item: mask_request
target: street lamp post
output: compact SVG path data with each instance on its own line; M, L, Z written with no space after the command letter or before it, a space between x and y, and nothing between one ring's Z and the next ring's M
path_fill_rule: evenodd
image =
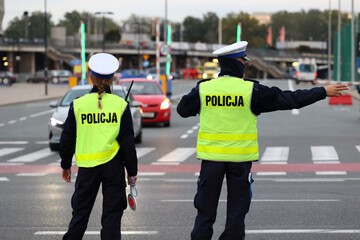
M46 4L46 0L44 0L44 7L45 5L44 12L44 47L45 45L44 54L44 65L45 89L45 95L48 95L48 67L47 50L47 13Z
M111 14L112 16L113 12L95 12L95 15L100 14L101 14L103 15L102 24L103 40L102 45L102 51L105 52L105 14Z

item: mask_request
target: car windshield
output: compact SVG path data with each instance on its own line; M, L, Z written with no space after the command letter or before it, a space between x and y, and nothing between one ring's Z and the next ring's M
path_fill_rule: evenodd
M60 103L60 106L70 106L70 103L74 101L75 99L84 95L90 92L90 89L78 89L74 90L69 90L63 98ZM125 94L124 90L120 89L115 89L114 92L114 94L119 96L123 98L125 98Z
M55 70L50 73L54 76L71 76L71 72L67 70Z
M301 64L300 67L300 71L303 72L311 72L315 71L314 65L308 64Z
M134 83L131 89L131 93L134 95L161 95L163 94L160 88L156 82L134 82ZM123 81L122 85L126 86L128 89L131 83L132 82L124 82Z

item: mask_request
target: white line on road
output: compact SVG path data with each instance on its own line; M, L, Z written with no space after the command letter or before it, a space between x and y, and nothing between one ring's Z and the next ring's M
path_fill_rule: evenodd
M165 172L138 172L138 176L162 176L166 174Z
M360 152L360 145L357 145L356 147L359 152Z
M38 160L55 154L55 152L52 152L48 149L50 148L46 148L44 149L30 153L30 154L23 155L19 157L14 158L7 161L8 162L33 162Z
M261 161L277 161L286 162L288 159L289 151L289 147L266 147L265 151L261 159Z
M338 202L341 200L337 199L253 199L250 201L255 202ZM164 199L160 201L163 202L193 202L193 200L191 199ZM219 202L227 202L227 200L225 199L220 199Z
M345 171L316 171L316 173L315 171L316 175L347 175L347 172Z
M44 176L48 174L46 173L19 173L15 175L17 176L32 177Z
M0 181L9 181L9 179L5 177L0 177Z
M158 234L158 231L121 231L121 235L154 235ZM37 231L39 232L35 232L34 235L63 235L67 232L65 231ZM86 230L85 235L100 235L100 231L87 231Z
M24 165L24 163L0 163L0 166L19 166Z
M256 175L261 176L282 176L286 175L286 172L257 172Z
M334 160L339 160L338 154L333 146L311 146L312 159L313 161Z
M49 141L37 141L36 144L49 144Z
M291 79L288 79L288 84L289 90L294 91L293 82ZM298 109L293 109L292 111L292 115L299 115L300 113Z
M13 153L26 149L24 148L3 148L1 149L0 150L0 157Z
M178 165L181 163L177 162L152 162L151 165Z
M7 144L12 145L23 144L27 144L30 142L26 141L0 141L0 144Z
M183 139L185 139L189 136L187 134L183 134L183 136L182 134L180 138Z
M37 113L30 115L31 118L37 117L43 115L50 114L48 113L52 113L56 110L52 109L50 110L49 110Z
M5 124L4 123L0 123L0 127L3 127Z
M19 118L19 121L23 121L29 119L26 117L23 117Z
M176 149L169 153L157 160L157 162L181 162L185 161L185 160L196 152L196 148L176 148Z
M12 120L7 122L9 123L7 124L12 124L16 123L16 120Z
M149 153L153 151L154 150L156 149L154 148L148 148L144 147L142 148L136 148L137 156L139 158L140 158Z
M269 229L267 230L245 230L246 234L294 234L298 233L303 234L307 233L326 234L359 234L360 230L358 229Z

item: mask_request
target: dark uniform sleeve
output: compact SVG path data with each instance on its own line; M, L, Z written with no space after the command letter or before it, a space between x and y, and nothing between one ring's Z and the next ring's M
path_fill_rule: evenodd
M255 82L253 92L251 107L254 114L259 115L262 113L275 111L280 110L285 110L298 109L309 105L326 98L326 91L324 87L317 87L307 90L300 90L292 91L286 90L284 91L276 87L268 87Z
M136 176L138 171L137 167L138 163L135 146L134 137L133 124L130 109L128 104L122 116L121 120L120 131L117 140L120 146L120 155L128 174L128 176Z
M76 135L76 123L73 106L73 103L71 103L68 114L68 116L64 124L64 127L61 136L59 146L59 152L61 159L61 167L64 169L70 169L72 164L72 160L74 152L75 147Z
M181 98L177 106L177 111L180 116L184 118L186 118L192 116L196 116L200 111L200 103L199 86L199 82L196 87L191 90L191 92Z

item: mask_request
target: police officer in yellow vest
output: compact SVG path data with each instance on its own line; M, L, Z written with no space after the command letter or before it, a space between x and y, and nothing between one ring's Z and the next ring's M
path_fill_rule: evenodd
M216 219L217 208L224 177L226 175L227 193L227 218L224 232L220 236L220 240L245 239L245 216L249 209L252 195L251 188L252 179L251 171L252 161L258 160L259 156L258 146L257 117L261 113L279 110L285 110L303 107L330 96L339 96L341 90L348 89L344 85L317 87L309 90L285 91L275 87L270 88L260 84L256 81L244 79L244 73L245 63L250 60L246 55L247 41L241 41L217 50L213 53L218 55L221 71L218 78L207 81L200 81L194 89L188 94L183 96L177 107L177 112L183 117L200 115L200 127L197 140L197 158L201 160L201 168L197 191L194 201L197 212L194 228L191 233L191 240L210 240L213 233L213 224Z
M105 53L100 53L92 56L89 61L89 66L91 70L90 79L94 85L90 93L77 99L71 104L61 137L59 152L61 157L62 177L67 182L71 182L71 167L74 147L76 162L79 168L75 186L75 191L71 200L73 211L68 230L63 239L79 240L83 238L87 225L100 185L102 183L103 203L103 211L101 221L101 239L106 240L121 239L120 227L123 211L127 206L125 191L126 185L124 167L126 168L128 176L128 184L136 184L137 176L137 159L134 141L134 135L131 114L127 102L119 96L111 94L110 87L112 85L113 77L119 66L119 61L112 55Z

